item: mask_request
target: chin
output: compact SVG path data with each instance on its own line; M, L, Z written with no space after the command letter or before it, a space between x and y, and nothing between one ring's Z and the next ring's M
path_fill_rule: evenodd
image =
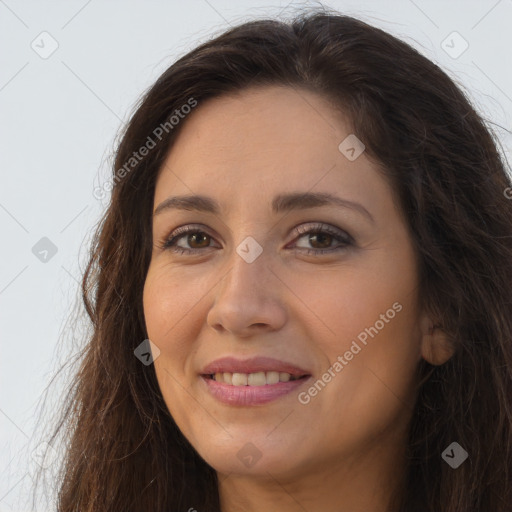
M297 448L301 443L286 435L272 440L268 436L269 429L265 429L259 435L254 432L250 435L238 435L228 439L224 439L222 443L195 448L204 460L219 473L227 474L231 473L264 476L284 474L289 474L296 471L304 462L304 454L299 453ZM288 445L283 441L288 437Z

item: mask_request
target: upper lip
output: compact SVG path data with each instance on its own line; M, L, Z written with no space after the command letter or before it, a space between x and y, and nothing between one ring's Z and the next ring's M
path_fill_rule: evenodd
M285 372L295 376L309 375L309 372L293 364L273 358L261 356L243 360L232 357L225 357L217 359L205 366L200 374L207 375L227 372L234 373L250 373L276 371L277 372Z

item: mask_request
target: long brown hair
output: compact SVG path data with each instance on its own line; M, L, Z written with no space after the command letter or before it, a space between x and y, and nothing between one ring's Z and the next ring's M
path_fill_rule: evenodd
M289 23L274 20L252 21L231 29L185 55L168 68L141 99L117 146L110 203L96 232L82 285L83 301L93 326L58 429L67 436L66 454L59 480L58 507L59 512L85 511L219 511L217 474L197 453L176 426L161 396L153 365L145 365L133 355L135 349L147 336L142 304L142 291L152 252L152 211L156 176L187 116L183 114L176 124L168 122L175 112L195 100L199 109L205 100L254 86L281 85L320 93L347 115L357 136L366 145L366 155L377 162L392 186L420 260L420 292L424 305L451 339L456 353L447 363L435 367L422 360L418 370L421 383L410 429L406 487L396 501L399 512L512 512L512 224L512 203L505 192L511 185L496 136L472 106L464 93L440 68L404 42L357 19L325 10L304 12ZM454 441L468 451L469 459L453 470L440 455ZM143 158L131 161L133 154L150 141L155 144Z

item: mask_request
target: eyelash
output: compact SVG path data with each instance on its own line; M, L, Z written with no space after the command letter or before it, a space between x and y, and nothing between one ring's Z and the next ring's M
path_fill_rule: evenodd
M352 237L346 232L322 223L307 226L301 225L294 229L295 234L300 238L309 234L326 234L331 235L343 245L328 249L306 249L305 252L308 255L319 256L323 254L338 252L354 244ZM207 248L199 249L189 249L177 246L177 241L186 235L199 233L204 234L211 238L204 230L198 229L201 226L188 225L176 229L164 242L159 248L181 254L196 254ZM298 248L299 252L304 252L303 248Z

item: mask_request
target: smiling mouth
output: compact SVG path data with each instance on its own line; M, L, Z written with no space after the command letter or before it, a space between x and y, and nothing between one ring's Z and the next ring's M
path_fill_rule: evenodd
M292 375L286 372L268 371L269 372L241 373L236 373L226 372L202 375L204 378L217 381L218 382L233 386L262 386L276 384L283 382L293 381L303 379L310 376L306 374L302 375Z

